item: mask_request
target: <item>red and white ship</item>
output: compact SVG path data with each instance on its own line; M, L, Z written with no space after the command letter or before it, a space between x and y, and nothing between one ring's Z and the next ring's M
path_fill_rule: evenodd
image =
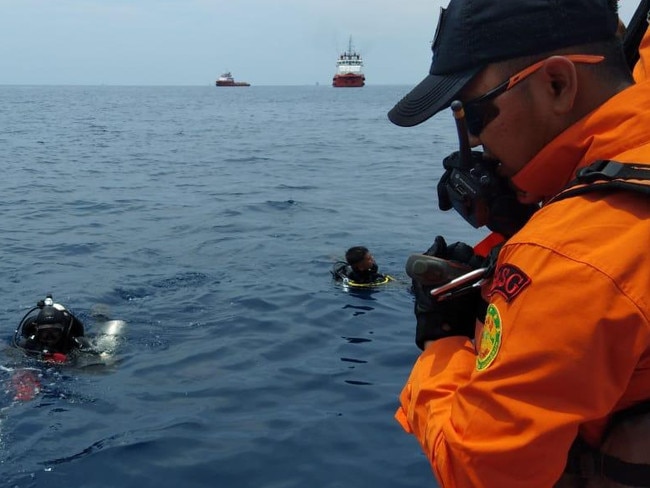
M216 86L221 87L245 87L250 86L250 83L244 82L239 82L235 81L231 73L230 72L226 72L219 77L216 81Z
M351 36L350 38L348 50L341 54L337 61L337 73L334 75L332 85L335 87L363 87L365 83L365 77L362 71L363 65L363 61L360 54L353 49Z

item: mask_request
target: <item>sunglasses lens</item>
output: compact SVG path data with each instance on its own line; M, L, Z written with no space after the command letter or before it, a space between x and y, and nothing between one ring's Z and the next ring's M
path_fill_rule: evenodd
M486 100L480 103L471 104L465 105L465 114L468 131L472 136L478 137L485 127L488 124L499 115L499 109L493 104L491 100Z
M465 113L466 125L469 133L473 136L478 137L483 128L482 119L479 108L475 106L471 107L466 105L465 109Z

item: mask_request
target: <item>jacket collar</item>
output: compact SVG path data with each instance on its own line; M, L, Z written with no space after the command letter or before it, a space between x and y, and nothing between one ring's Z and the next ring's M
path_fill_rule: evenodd
M617 94L600 107L567 129L550 142L525 166L512 178L513 184L519 189L534 195L542 195L545 200L554 196L570 181L574 178L577 170L599 159L620 159L634 163L634 159L624 159L625 153L639 146L650 143L650 82L634 85Z

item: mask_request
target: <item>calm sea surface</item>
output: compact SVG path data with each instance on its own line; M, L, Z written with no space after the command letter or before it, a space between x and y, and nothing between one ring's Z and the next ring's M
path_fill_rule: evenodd
M0 484L7 487L111 487L398 488L436 486L428 464L414 438L405 434L393 419L399 392L418 353L413 341L412 301L403 267L408 254L425 250L436 234L475 243L484 233L470 228L454 212L440 213L434 191L443 158L457 146L452 118L442 116L410 130L391 125L385 114L410 87L365 87L361 89L335 89L328 86L224 88L206 87L4 87L0 88L0 274L2 339L0 385ZM47 293L76 312L92 334L96 306L129 323L111 365L103 367L48 366L28 359L8 345L22 315ZM329 269L349 246L369 246L382 270L398 279L373 294L348 293L330 279ZM31 401L14 401L9 370L33 367L41 377L42 391Z

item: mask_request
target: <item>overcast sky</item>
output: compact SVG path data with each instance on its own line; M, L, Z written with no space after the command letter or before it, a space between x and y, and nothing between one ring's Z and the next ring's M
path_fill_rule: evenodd
M449 0L0 0L0 84L163 85L211 85L222 71L231 71L236 78L257 85L296 85L329 84L334 73L337 55L347 46L349 35L364 59L367 84L415 84L426 75L431 54L429 43L433 37L440 7ZM620 0L621 16L627 23L638 4L638 0Z

